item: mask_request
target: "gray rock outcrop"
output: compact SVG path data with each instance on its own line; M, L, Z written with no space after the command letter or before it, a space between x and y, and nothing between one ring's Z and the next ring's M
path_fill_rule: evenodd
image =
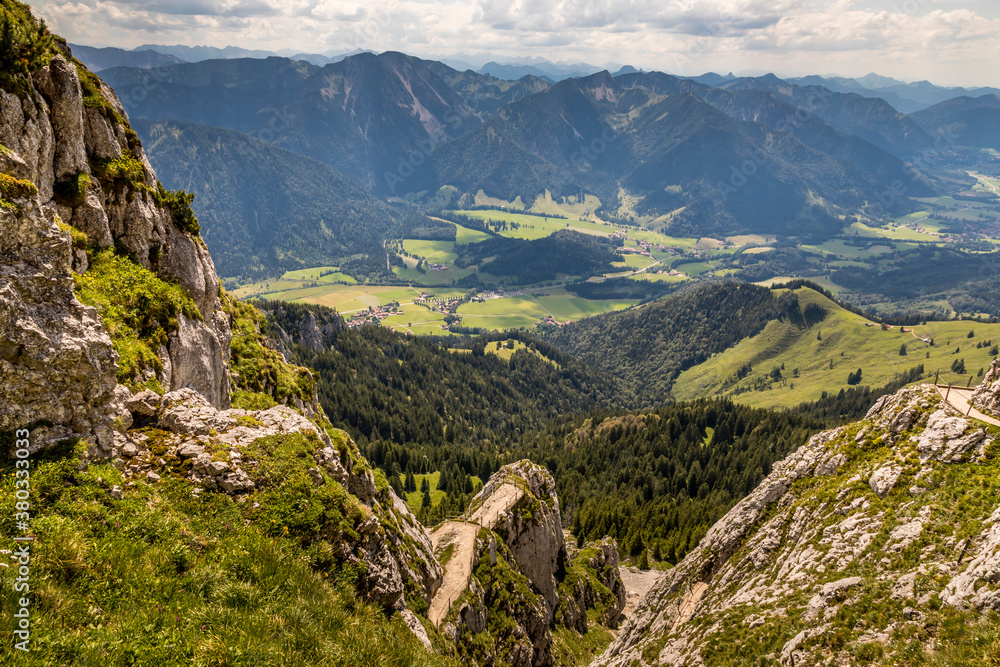
M970 403L974 406L988 414L1000 415L1000 358L993 361L981 384L976 389L971 396Z
M40 208L35 201L24 200L17 211L0 209L0 380L0 430L11 431L42 422L58 425L45 433L33 432L33 446L41 447L48 441L75 434L94 435L100 445L109 445L115 415L116 353L95 309L81 305L74 295L69 236L56 225L52 208Z
M895 648L891 637L941 620L940 607L979 611L1000 608L1000 511L981 504L954 504L955 483L974 476L993 440L986 426L951 409L932 386L922 384L879 399L862 422L820 433L784 460L774 465L771 474L709 530L698 546L648 593L617 638L594 665L703 665L721 641L732 641L732 628L742 628L741 642L752 651L764 648L763 635L779 627L790 640L754 655L765 661L790 665L857 664L848 653L831 656L824 651L822 638L840 632L849 642L881 644L887 656ZM843 624L844 615L860 618L879 604L884 606L884 615L864 623ZM970 520L982 522L982 532L969 539L959 527ZM884 605L883 598L900 602L898 608ZM968 485L978 493L980 481Z
M347 562L365 565L361 583L368 598L388 609L404 609L407 581L428 602L442 579L442 568L434 557L429 537L405 503L390 489L378 489L372 472L363 461L357 447L347 434L339 431L339 442L294 409L280 405L266 410L250 411L237 409L217 410L207 399L191 389L182 389L160 397L150 390L131 396L125 402L136 423L142 423L145 430L116 434L112 457L122 462L124 477L152 479L149 474L161 476L164 470L179 467L191 483L208 491L240 496L257 490L243 451L262 437L299 433L315 438L315 466L309 470L312 483L318 486L330 480L342 486L364 506L368 518L357 527L358 539L352 542L344 535L343 557ZM156 432L156 443L149 434Z
M0 172L34 185L1 208L0 229L0 429L10 430L45 421L56 425L37 435L40 442L74 434L88 437L106 449L120 409L114 394L118 363L97 311L81 305L74 297L73 269L87 270L86 254L73 246L65 224L84 232L92 246L118 246L137 262L167 280L180 284L195 302L203 318L199 320L184 319L160 352L166 374L159 379L167 391L189 386L208 398L214 407L228 408L230 327L219 300L219 283L210 255L201 240L177 228L169 210L149 194L157 188L156 178L113 91L101 84L102 108L83 102L83 89L75 64L60 55L24 82L32 88L26 97L0 89ZM114 159L133 155L141 167L141 181L130 185L103 181L94 170L95 161ZM67 183L87 186L81 197L58 195L59 185Z

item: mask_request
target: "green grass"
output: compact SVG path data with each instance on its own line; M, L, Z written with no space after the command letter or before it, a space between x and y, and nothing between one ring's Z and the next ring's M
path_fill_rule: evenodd
M262 332L266 319L253 305L235 299L223 292L222 297L223 309L230 318L232 331L231 356L230 368L233 378L233 387L235 391L234 407L238 407L241 393L271 397L274 402L286 404L295 399L308 403L313 400L315 393L315 382L311 372L304 368L288 364L280 352L271 348Z
M260 297L271 299L282 298L285 293L294 295L283 300L292 300L322 292L327 285L338 284L354 284L358 282L353 277L337 271L337 267L324 266L285 272L281 278L272 279L244 284L232 290L233 295L241 299ZM334 271L326 275L320 275L329 271ZM317 287L312 287L312 283L317 283Z
M519 229L509 229L497 233L503 236L532 240L546 237L561 229L573 229L581 232L609 236L618 228L609 225L590 221L554 218L548 218L505 211L487 210L472 210L470 211L457 211L457 213L484 220L498 220L519 223Z
M909 369L922 364L930 378L940 369L943 379L964 383L981 368L988 368L994 356L989 353L993 344L1000 344L1000 325L965 322L931 322L923 326L910 327L918 336L932 338L936 344L931 347L909 333L901 334L897 326L885 332L877 326L865 326L867 319L844 310L813 290L803 289L797 291L802 306L813 302L829 310L826 319L809 329L789 322L773 321L759 334L682 373L674 386L675 397L682 400L715 395L730 395L735 401L758 407L791 407L801 402L819 399L825 390L832 394L847 386L847 375L861 367L863 374L862 385L880 387ZM784 365L783 382L775 382L767 390L737 393L769 375L773 369ZM961 378L950 375L952 362L963 358L968 373ZM753 371L741 381L735 382L735 371L749 362ZM905 357L899 354L902 344L908 348ZM967 337L970 330L975 332L973 338ZM988 341L990 345L975 347ZM793 377L796 368L800 376Z
M459 307L458 312L462 317L462 325L497 330L522 327L531 327L551 315L560 323L614 310L623 309L635 304L635 301L619 300L590 300L577 297L561 288L555 288L544 290L539 290L536 295L530 295L466 303Z
M338 560L333 549L322 540L306 547L297 535L253 509L256 493L245 504L221 493L192 494L190 482L168 475L154 485L141 480L131 487L111 464L98 464L79 471L82 447L68 442L31 460L33 533L31 568L31 653L14 650L12 609L23 594L14 590L15 568L0 568L0 630L7 639L0 647L0 663L42 667L51 665L172 667L184 665L278 665L289 667L324 665L445 665L454 663L425 651L400 620L361 600L355 591L356 571ZM12 463L3 455L0 488L0 532L8 544L14 536L14 479ZM306 462L290 449L278 470L305 474ZM312 497L311 502L322 503L329 512L348 506L341 499ZM107 489L115 484L126 490L124 499L113 500ZM345 494L332 478L324 486Z
M531 348L519 340L513 339L508 339L504 341L491 342L486 345L485 352L488 354L492 354L506 361L510 361L514 354L521 350L525 350L555 365L558 365L539 352ZM457 352L468 351L462 350L453 350Z
M170 333L178 329L180 315L199 321L202 317L191 297L178 285L166 282L150 271L109 249L93 252L88 272L74 275L77 296L81 302L97 309L119 356L118 382L136 387L145 382L141 379L147 371L161 372L163 366L156 352L160 346L165 344Z
M417 490L406 494L405 500L412 511L415 513L421 508L422 494L420 490L423 480L427 480L430 486L430 493L432 506L437 506L446 496L445 492L436 489L440 476L440 471L436 471L426 474L414 474ZM401 483L405 482L405 477L401 475Z
M341 283L356 284L356 280L352 276L339 272L337 267L324 266L285 272L280 280L309 282L332 283Z
M456 224L456 237L455 244L465 244L474 243L486 240L490 238L490 235L484 232L467 228Z
M648 267L655 262L655 260L647 256L635 254L623 254L623 261L614 263L613 266L620 270L627 269L639 269Z
M582 635L563 625L556 625L553 630L553 654L556 664L567 667L584 667L604 651L614 638L612 632L597 623L592 623L587 632Z
M443 491L437 490L437 485L440 478L440 471L436 471L426 474L414 474L417 490L413 492L406 493L404 499L412 511L416 513L420 510L422 502L422 493L420 490L423 480L427 479L430 489L431 503L432 507L439 505L448 495ZM483 483L478 476L471 476L472 482L475 488L479 486ZM405 483L405 476L400 474L400 484Z

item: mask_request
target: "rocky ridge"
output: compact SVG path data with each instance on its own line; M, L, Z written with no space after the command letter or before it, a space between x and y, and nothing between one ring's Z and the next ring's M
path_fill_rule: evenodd
M880 399L861 422L821 433L776 466L762 483L709 530L702 542L647 595L635 613L595 665L711 665L749 660L763 664L887 664L905 650L910 653L934 653L936 632L956 614L976 624L986 611L1000 609L1000 532L1000 466L995 459L998 429L959 414L929 385L920 385ZM997 398L984 381L980 405ZM1000 362L995 362L986 380L1000 376Z
M343 533L335 540L341 544L341 556L349 563L364 564L362 590L386 609L405 610L407 591L428 602L441 582L442 568L433 555L429 537L407 506L387 485L381 487L353 441L345 432L321 427L292 408L280 405L263 410L216 410L205 398L188 388L161 396L146 390L125 400L129 418L134 428L116 436L112 463L124 473L125 479L156 481L169 474L187 479L195 488L195 493L206 491L221 492L235 497L241 502L256 503L254 493L262 483L255 470L261 463L248 453L261 439L294 434L305 436L312 465L306 469L310 480L316 487L332 483L340 484L363 508L356 526L357 539ZM123 490L116 487L111 493L121 494Z
M221 306L219 284L211 257L199 237L179 227L160 190L154 174L114 92L72 60L67 48L30 76L23 75L24 91L0 90L0 166L4 204L0 209L0 254L4 258L0 272L0 353L0 431L40 422L52 425L40 440L51 440L74 433L93 437L105 448L110 444L115 398L117 354L97 312L74 299L73 272L87 272L88 248L112 247L169 283L180 285L197 307L197 318L182 314L158 351L161 367L154 377L168 391L190 386L220 409L230 405L229 373L230 323Z
M527 667L553 664L559 647L554 644L553 629L560 625L582 634L604 628L616 628L625 602L625 590L619 573L617 546L611 538L587 545L570 559L564 540L555 482L547 469L525 460L505 466L492 476L470 504L468 512L473 516L498 490L514 484L521 492L516 501L487 519L492 528L479 527L467 591L454 602L440 629L457 644L460 657L469 665L502 664ZM588 622L587 610L596 610L598 623Z
M81 466L110 461L127 482L109 489L111 499L123 499L139 484L157 484L169 476L186 480L196 493L223 493L257 508L256 495L274 488L274 481L260 474L279 453L261 450L262 443L289 438L312 464L307 472L313 486L342 487L348 496L333 493L346 517L341 524L325 527L341 561L359 566L362 593L388 610L406 610L408 601L425 606L440 584L442 568L433 556L428 535L404 503L373 472L350 437L330 425L318 404L308 370L290 367L269 347L252 308L223 297L211 258L195 227L183 228L155 176L114 92L88 71L62 46L41 69L23 77L23 90L0 90L0 380L0 435L27 427L33 453L77 437L88 444ZM179 286L197 309L196 316L181 313L158 351L160 368L149 368L140 385L154 385L165 393L118 384L120 358L101 312L80 302L74 277L91 269L92 253L106 247L167 283ZM241 327L240 355L267 355L243 361L268 365L267 372L305 379L311 395L281 397L293 407L275 404L277 386L258 381L253 400L272 404L261 409L231 409L231 347L236 323ZM301 472L298 460L290 472ZM245 385L254 378L236 378Z

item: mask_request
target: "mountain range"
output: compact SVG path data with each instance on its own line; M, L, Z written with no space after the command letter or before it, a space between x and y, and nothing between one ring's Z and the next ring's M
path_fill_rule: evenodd
M833 92L852 93L865 97L883 99L899 112L908 114L957 97L977 97L1000 94L1000 89L988 87L969 88L940 86L924 81L907 82L873 73L860 77L825 76L815 75L782 78L787 82L803 86L821 86ZM74 52L87 66L96 71L116 66L144 67L141 59L137 62L133 54L155 52L177 62L196 62L215 59L285 57L323 66L363 52L361 48L347 53L328 52L324 54L296 52L292 49L273 51L228 46L222 47L145 44L131 50L72 45ZM470 70L508 80L516 80L526 76L536 76L552 84L567 78L578 78L599 72L602 68L585 63L553 62L544 58L512 58L501 61L493 59L481 65L484 56L460 54L441 58L441 62L461 71ZM709 72L698 76L683 77L711 86L719 86L736 77L731 73L724 75ZM616 74L638 70L626 64Z
M985 96L962 105L946 103L912 116L899 113L883 100L787 82L772 75L751 78L719 77L713 84L627 69L615 76L605 72L555 83L533 74L511 81L389 51L379 55L363 52L323 66L285 58L208 60L149 69L114 67L103 72L133 117L153 121L169 119L239 132L328 165L379 197L403 197L417 205L470 196L481 193L500 200L530 203L548 191L556 196L586 192L600 197L603 217L640 221L687 234L775 233L821 237L836 232L846 214L899 215L913 209L907 197L936 194L933 174L912 171L905 163L934 147L936 133L961 123L957 141L981 148L994 140L980 125L988 128L996 97ZM906 197L884 196L894 183L904 183ZM183 185L199 195L204 186L191 179ZM206 204L195 204L198 212L212 219Z

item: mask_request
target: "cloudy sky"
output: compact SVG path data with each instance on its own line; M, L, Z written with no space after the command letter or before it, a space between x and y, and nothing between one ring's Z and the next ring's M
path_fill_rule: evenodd
M908 81L927 79L940 85L1000 85L1000 2L993 0L493 0L35 0L29 2L55 31L74 43L129 48L147 43L222 46L332 54L358 49L396 50L427 58L457 57L477 65L488 60L533 57L606 66L625 64L690 76L708 71L746 73L774 72L780 75L829 74L860 76L872 71Z

